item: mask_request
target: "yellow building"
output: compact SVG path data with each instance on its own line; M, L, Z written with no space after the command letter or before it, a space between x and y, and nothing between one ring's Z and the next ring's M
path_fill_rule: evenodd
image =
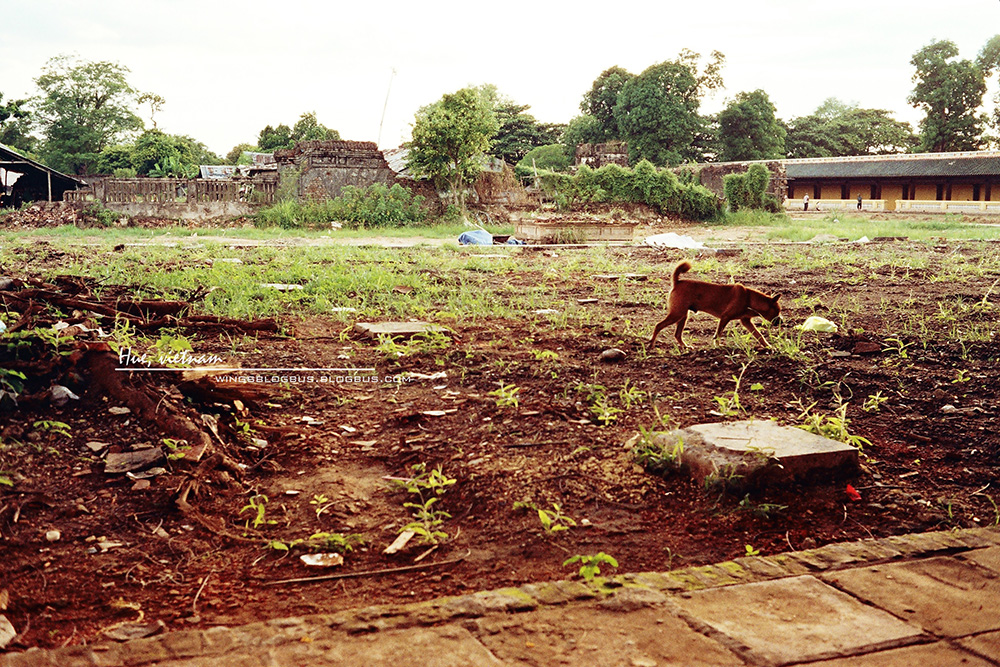
M782 160L787 179L785 208L792 210L802 210L805 204L804 197L809 196L809 210L857 209L859 194L863 209L869 210L976 213L1000 213L1000 151L981 151L977 152L911 154Z

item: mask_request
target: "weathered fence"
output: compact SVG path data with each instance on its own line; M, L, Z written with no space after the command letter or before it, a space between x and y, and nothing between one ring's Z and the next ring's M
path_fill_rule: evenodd
M98 201L106 205L116 203L195 203L228 202L245 202L253 204L268 204L273 202L276 189L276 182L256 179L234 180L213 180L158 178L109 178L96 181L89 189L67 192L64 198L70 201Z

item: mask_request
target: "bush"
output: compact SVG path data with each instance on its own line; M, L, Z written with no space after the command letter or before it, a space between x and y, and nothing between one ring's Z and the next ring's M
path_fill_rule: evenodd
M388 187L382 184L376 184L363 188L344 186L340 197L330 200L300 202L295 199L283 199L271 206L262 209L254 216L256 227L278 226L284 228L294 228L325 225L333 221L339 221L349 228L396 227L427 222L427 211L422 205L424 200L423 196L414 196L409 190L398 184Z
M734 213L743 208L749 208L748 203L748 195L745 174L728 174L723 177L723 186L724 196L728 204L729 210Z
M561 209L577 202L614 202L644 203L658 210L662 214L672 214L698 220L708 220L718 215L720 203L715 194L701 185L681 183L671 170L660 170L644 159L632 170L614 164L606 165L595 171L583 165L574 176L547 171L538 173L544 190L551 195Z
M552 144L533 148L527 152L524 157L519 161L517 166L527 173L533 176L535 169L541 170L562 171L566 170L573 162L572 158L567 157L564 146L560 144Z

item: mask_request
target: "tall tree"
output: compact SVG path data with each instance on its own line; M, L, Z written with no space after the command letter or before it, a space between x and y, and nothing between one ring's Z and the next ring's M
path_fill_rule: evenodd
M573 118L568 124L562 134L562 142L566 156L571 164L575 159L576 148L579 144L588 143L599 143L605 139L599 120L593 116L585 114Z
M453 93L444 95L439 101L418 110L413 127L409 156L409 167L417 174L432 178L439 189L446 189L451 203L464 213L465 201L465 188L472 183L481 170L492 139L499 129L499 124L489 103L479 91L473 88L465 88Z
M765 92L759 89L749 93L741 92L718 115L719 130L720 161L737 161L775 159L783 158L785 153L785 130L777 119L775 113L776 109Z
M316 112L304 112L292 127L285 124L280 124L275 127L268 125L259 132L257 144L257 149L261 152L271 152L275 150L292 148L296 144L302 141L323 141L327 140L336 141L342 139L338 131L327 127L318 122Z
M629 161L636 162L646 158L658 166L678 164L685 160L696 160L702 157L696 147L696 139L705 127L705 121L698 113L701 100L708 93L722 86L721 69L725 56L717 51L713 52L711 62L701 71L698 66L700 55L684 49L677 59L651 66L636 77L626 82L620 91L614 113L618 126L620 138L629 142Z
M958 47L951 41L943 40L932 42L915 53L910 62L916 69L912 79L916 85L908 98L908 103L926 113L920 124L920 151L939 152L977 150L982 146L985 116L978 112L986 89L985 79L988 72L981 64L967 59L958 60Z
M888 110L860 108L856 105L843 102L835 98L829 98L820 105L813 114L793 119L787 127L786 150L789 158L827 157L908 152L915 150L919 142L910 124L894 119Z
M27 109L28 100L12 100L5 104L3 102L3 94L0 92L0 143L27 153L32 153L37 140L30 135L30 113Z
M51 167L68 172L86 174L91 170L101 150L143 127L143 123L133 110L136 104L137 91L127 82L128 67L105 61L82 61L68 55L60 55L49 60L35 82L42 94L35 102L37 119L45 139L41 148L42 159Z
M620 93L627 82L636 77L622 67L614 66L601 73L593 83L591 90L584 95L580 108L583 113L596 119L599 123L598 141L605 141L619 138L619 130L614 111Z
M490 153L510 164L515 164L521 160L527 152L536 147L555 143L559 136L559 126L540 124L533 115L526 113L530 106L518 104L503 98L493 109L499 125L499 130L494 138Z

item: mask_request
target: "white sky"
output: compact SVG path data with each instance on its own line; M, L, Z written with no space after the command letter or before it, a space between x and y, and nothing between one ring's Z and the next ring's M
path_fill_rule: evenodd
M735 93L761 88L767 92L783 120L810 113L827 97L892 111L897 118L916 124L921 115L905 102L912 87L911 54L935 38L955 41L963 58L973 58L992 35L1000 33L1000 3L995 0L908 1L894 0L842 0L826 3L791 0L684 2L618 0L614 2L524 1L481 3L459 0L348 2L337 0L0 0L0 89L6 101L35 94L34 80L49 57L65 53L87 60L111 60L128 67L132 86L161 95L167 102L156 118L160 130L192 136L222 156L240 142L254 143L264 125L293 124L304 111L316 111L320 123L338 130L345 139L376 141L391 72L395 68L380 144L385 149L408 140L416 109L466 85L492 84L543 122L566 122L579 113L580 99L602 71L617 64L636 74L689 48L706 56L714 49L726 54L725 90L703 104L703 112L715 112Z

